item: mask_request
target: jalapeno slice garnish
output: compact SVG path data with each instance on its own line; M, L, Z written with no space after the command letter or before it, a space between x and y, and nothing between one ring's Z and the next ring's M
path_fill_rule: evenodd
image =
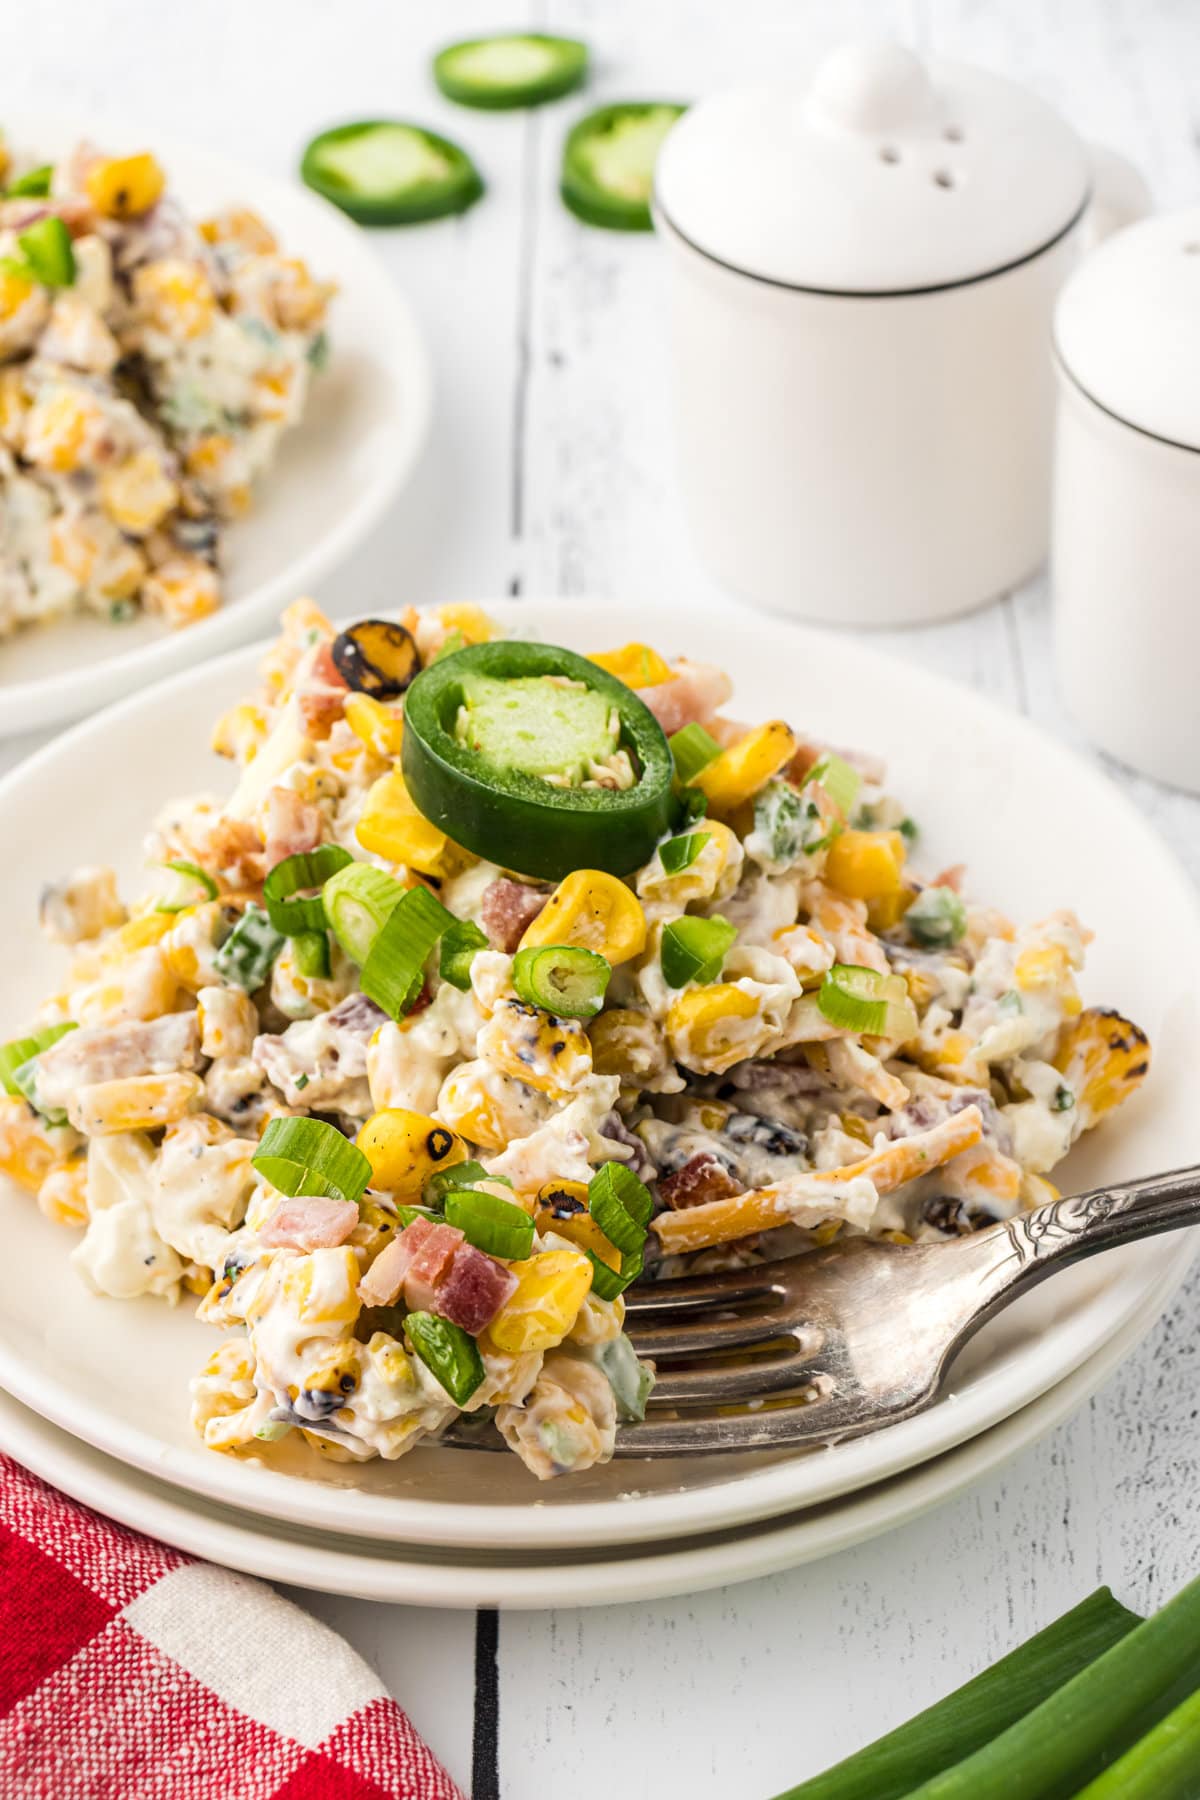
M656 158L663 139L686 108L676 103L650 102L607 105L582 118L571 130L565 142L560 180L560 193L567 207L586 223L608 229L649 231L652 227L650 207Z
M304 182L364 225L395 225L421 222L464 211L484 194L484 182L470 157L457 145L438 134L404 121L375 120L346 124L319 134L306 148L299 169Z
M661 726L629 687L588 660L559 646L499 640L460 649L426 668L406 691L403 772L411 796L422 813L457 843L497 864L525 875L554 880L581 866L623 876L645 863L668 828L672 812L672 760Z
M438 53L433 62L434 80L444 96L461 105L492 110L536 106L561 97L579 86L585 77L588 60L587 46L578 40L538 33L514 33L453 43Z
M387 620L367 619L341 632L333 643L331 653L335 667L350 688L381 701L394 699L404 692L421 668L419 654L412 634L402 625Z

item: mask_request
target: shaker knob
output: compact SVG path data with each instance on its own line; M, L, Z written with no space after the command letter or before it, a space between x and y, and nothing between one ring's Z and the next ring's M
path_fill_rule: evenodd
M863 133L877 133L918 126L930 119L938 109L935 92L924 64L915 54L893 41L848 43L831 52L817 68L806 101L806 111L815 124Z

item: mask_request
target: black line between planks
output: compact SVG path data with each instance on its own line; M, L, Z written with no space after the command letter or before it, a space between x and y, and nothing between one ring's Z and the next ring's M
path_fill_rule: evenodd
M476 1615L475 1652L475 1694L471 1800L500 1800L499 1753L499 1616L496 1610L480 1609Z

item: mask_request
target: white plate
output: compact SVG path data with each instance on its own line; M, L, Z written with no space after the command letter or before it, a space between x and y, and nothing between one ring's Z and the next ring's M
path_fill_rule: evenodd
M266 630L277 612L345 559L378 522L408 479L427 431L433 399L429 359L409 307L371 247L366 233L309 190L128 124L5 111L8 143L54 161L82 137L112 148L151 147L164 165L170 186L194 217L236 202L252 207L275 229L286 252L306 259L317 278L336 280L339 290L330 310L331 356L326 370L313 381L306 417L283 441L277 461L258 487L250 514L227 530L223 605L214 615L178 632L150 616L115 625L91 615L72 616L27 630L0 644L0 736L16 734L77 716Z
M1187 1266L1192 1242L1166 1237L1061 1274L988 1326L960 1361L945 1399L923 1416L854 1443L798 1455L616 1464L539 1487L514 1458L419 1449L395 1464L329 1465L298 1451L284 1472L206 1452L188 1427L186 1383L215 1340L211 1330L155 1301L116 1303L87 1294L67 1262L65 1234L12 1192L0 1199L5 1256L0 1262L0 1386L102 1450L218 1501L319 1528L424 1544L535 1547L542 1552L719 1530L823 1502L940 1454L1017 1410L1079 1367L1134 1317L1165 1272ZM663 649L723 660L737 679L736 712L749 718L783 710L817 734L882 750L923 829L922 866L971 859L971 888L1026 917L1074 904L1098 932L1085 993L1125 1010L1148 1029L1156 1067L1144 1090L1073 1157L1067 1179L1075 1188L1200 1160L1200 1125L1191 1069L1200 1026L1200 937L1195 899L1186 878L1135 809L1094 769L1032 728L968 692L851 643L774 621L660 616L651 629L644 608L532 602L493 609L520 628L586 648L650 634ZM61 955L39 941L32 921L40 882L79 861L115 859L132 892L143 826L168 796L229 784L231 773L204 750L212 717L246 690L258 653L246 652L177 678L78 727L0 782L0 841L21 851L0 896L0 940L10 945L4 1035L61 979Z
M1069 1417L1096 1391L1148 1331L1178 1285L1179 1271L1169 1269L1149 1290L1130 1320L1081 1368L1011 1418L922 1466L858 1493L772 1522L682 1542L678 1548L628 1546L623 1552L577 1547L571 1555L497 1558L368 1539L330 1540L326 1533L257 1519L175 1489L103 1455L0 1393L0 1449L80 1501L192 1554L265 1579L373 1601L454 1608L489 1606L523 1610L655 1600L762 1577L829 1555L912 1521L987 1476Z

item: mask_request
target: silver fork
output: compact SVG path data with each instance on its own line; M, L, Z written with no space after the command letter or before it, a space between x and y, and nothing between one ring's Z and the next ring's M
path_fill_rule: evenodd
M1044 1278L1092 1254L1200 1221L1200 1166L1066 1198L959 1240L903 1245L851 1237L815 1252L712 1276L678 1278L630 1290L626 1328L639 1355L653 1360L659 1370L646 1421L618 1429L615 1454L630 1457L770 1450L851 1438L915 1415L934 1403L956 1355L983 1323Z

